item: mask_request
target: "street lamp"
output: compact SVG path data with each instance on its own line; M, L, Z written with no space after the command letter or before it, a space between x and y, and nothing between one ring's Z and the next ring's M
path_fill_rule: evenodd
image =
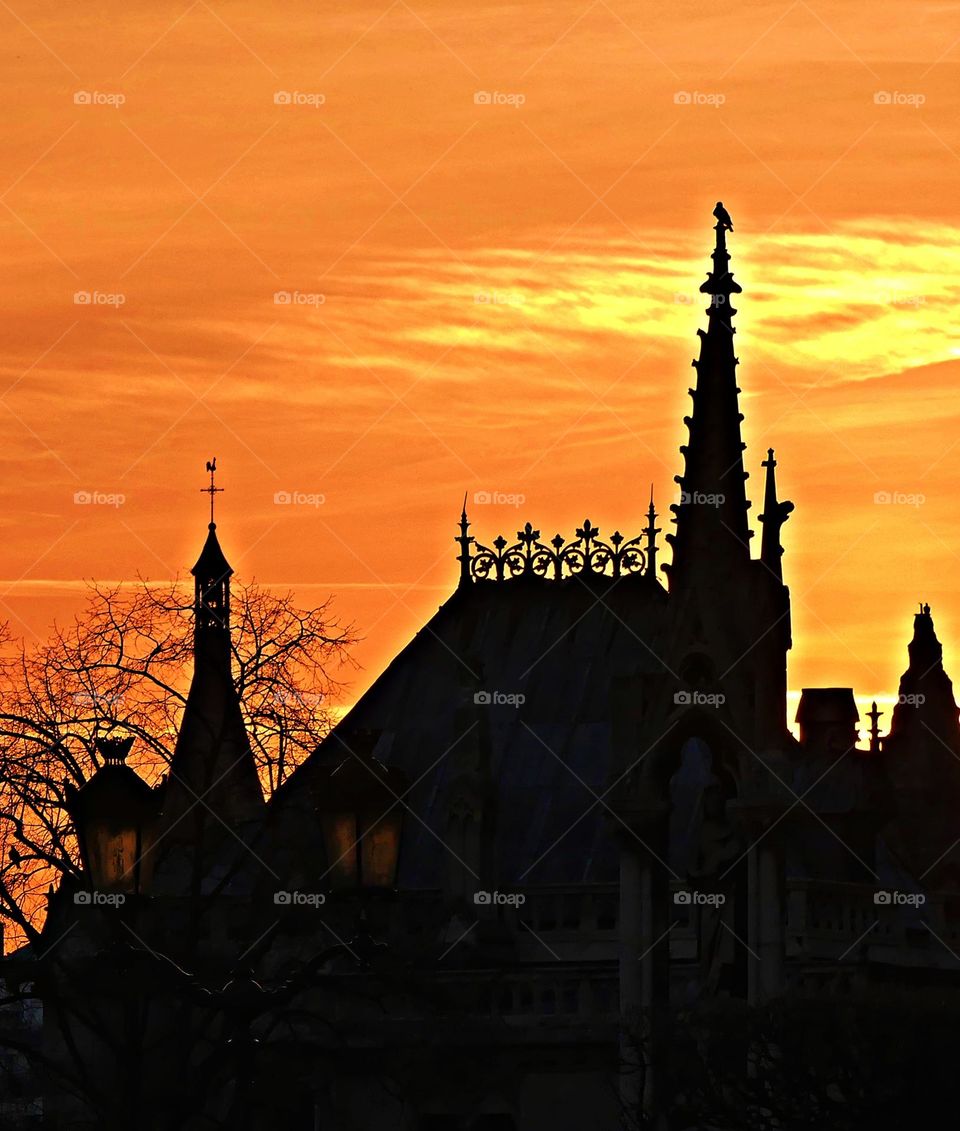
M140 894L148 888L152 866L151 848L158 807L158 794L126 762L133 738L103 738L95 739L96 748L104 763L87 783L78 789L69 783L66 787L66 805L75 827L84 871L92 888L97 891Z
M402 797L407 787L407 776L396 767L388 767L371 755L378 735L362 732L353 736L353 747L349 755L328 774L319 790L318 809L328 861L330 885L334 889L371 888L392 888L395 882L399 857L403 814Z

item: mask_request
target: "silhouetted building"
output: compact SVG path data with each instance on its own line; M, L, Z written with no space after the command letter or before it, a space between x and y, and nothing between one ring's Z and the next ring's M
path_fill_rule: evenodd
M731 299L741 291L729 269L727 212L720 210L710 273L700 289L709 299L695 378L665 586L658 576L657 514L651 497L645 527L633 536L583 523L569 539L525 525L512 540L477 541L465 506L458 527L459 585L311 756L267 802L262 795L230 672L230 570L212 523L197 566L195 673L169 778L138 834L156 855L149 883L128 895L120 930L115 907L77 904L66 886L53 898L45 936L59 939L47 1021L51 1053L71 1065L79 1052L104 1093L122 1098L134 1072L153 1127L217 1125L344 1130L393 1126L421 1131L614 1128L624 1109L656 1106L656 1068L634 1027L672 1004L725 996L762 1004L792 989L839 988L893 966L922 978L952 969L953 905L934 882L948 877L950 824L960 790L958 714L927 607L918 615L890 735L859 746L859 714L850 688L805 688L793 737L787 721L787 653L791 647L790 596L783 580L781 530L793 507L778 497L773 449L766 451L761 554L752 556ZM78 1003L66 987L66 970L113 1004L113 1025L147 1036L133 1065L88 1016L66 1035L61 1020ZM61 1081L47 1100L65 1127L86 1102ZM924 890L938 936L915 931L915 904L899 897Z

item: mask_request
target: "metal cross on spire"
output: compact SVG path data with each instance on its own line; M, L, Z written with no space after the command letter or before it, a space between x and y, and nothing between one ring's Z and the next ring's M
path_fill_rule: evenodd
M210 475L210 483L208 487L200 489L201 493L207 493L210 497L210 524L212 528L215 525L214 520L214 506L216 493L221 493L226 489L215 486L216 462L216 457L214 457L206 462L206 469Z

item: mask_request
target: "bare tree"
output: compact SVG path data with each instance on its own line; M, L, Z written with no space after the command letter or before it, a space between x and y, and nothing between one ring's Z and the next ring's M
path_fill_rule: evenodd
M190 681L193 638L192 589L179 582L156 584L141 580L134 585L104 587L91 583L85 610L67 627L55 627L48 642L30 648L0 629L0 920L5 928L7 948L36 937L45 912L45 893L60 875L78 867L76 838L65 805L67 783L79 788L101 765L94 742L97 736L133 736L136 740L131 763L151 785L160 780L171 760ZM290 593L275 595L256 585L233 585L233 674L265 793L269 796L329 731L335 720L334 700L342 685L335 674L351 661L348 650L355 641L352 626L338 622L329 600L311 610L298 607Z

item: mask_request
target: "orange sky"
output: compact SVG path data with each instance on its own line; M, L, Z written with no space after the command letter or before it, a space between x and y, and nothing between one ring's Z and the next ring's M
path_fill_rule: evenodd
M305 603L331 593L362 635L358 692L443 600L455 582L455 523L464 490L523 495L523 506L473 506L474 533L486 540L529 519L549 535L590 517L603 530L639 531L651 480L662 512L673 499L702 303L695 291L708 268L713 202L721 197L734 216L733 267L744 290L737 319L750 488L759 511L760 459L776 446L782 492L798 506L785 531L785 571L795 599L791 685L853 684L860 698L894 694L917 600L930 600L952 673L960 677L960 537L953 500L960 494L960 352L957 339L960 167L960 10L947 4L762 3L757 5L596 3L106 3L79 8L17 1L0 4L6 134L0 156L3 339L0 611L28 638L78 607L80 578L168 577L189 567L203 538L203 461L216 452L222 472L221 538L238 574L294 588ZM77 491L124 497L121 505L73 502ZM275 504L277 491L324 497L323 503ZM897 493L918 503L875 504L876 491ZM280 305L276 291L324 298Z

